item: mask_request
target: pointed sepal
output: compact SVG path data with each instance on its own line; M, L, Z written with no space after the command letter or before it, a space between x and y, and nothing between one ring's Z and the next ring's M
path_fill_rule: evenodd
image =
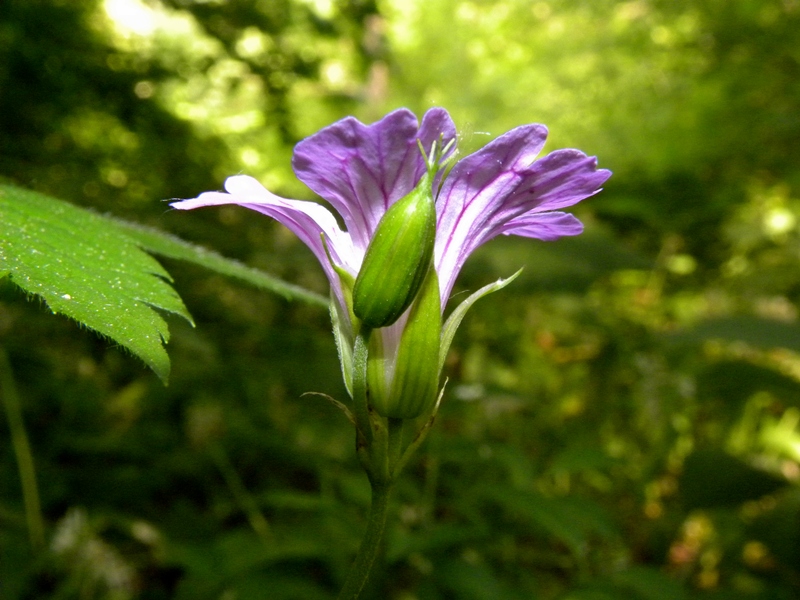
M516 273L505 279L500 279L481 288L469 296L455 308L445 323L442 329L438 363L440 372L443 367L448 352L456 331L467 312L480 298L504 288L519 276L523 269L519 269Z

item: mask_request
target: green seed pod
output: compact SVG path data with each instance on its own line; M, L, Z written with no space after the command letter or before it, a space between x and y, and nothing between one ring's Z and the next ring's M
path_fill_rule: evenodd
M370 403L377 413L386 417L411 419L430 412L437 398L439 379L439 354L441 330L441 313L438 280L435 270L431 268L412 307L395 357L385 357L380 330L373 332L370 342L367 376Z
M436 210L431 188L431 173L424 176L414 190L391 206L381 219L371 240L353 289L353 312L363 323L372 328L385 327L394 323L411 304L418 292L432 261L435 236Z

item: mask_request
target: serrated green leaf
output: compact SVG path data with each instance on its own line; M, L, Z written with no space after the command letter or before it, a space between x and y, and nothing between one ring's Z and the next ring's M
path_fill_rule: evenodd
M169 234L137 224L115 220L116 224L121 228L143 248L154 254L193 263L221 274L239 279L257 287L280 295L289 300L299 300L318 306L327 308L330 300L325 296L286 282L265 272L247 266L202 247L187 242Z
M170 338L167 323L154 308L180 315L191 323L192 319L180 298L170 284L171 278L159 263L140 248L114 221L68 203L35 192L0 184L0 273L9 272L12 282L27 292L42 297L53 313L65 315L114 340L140 358L166 383L170 371L169 359L163 345Z

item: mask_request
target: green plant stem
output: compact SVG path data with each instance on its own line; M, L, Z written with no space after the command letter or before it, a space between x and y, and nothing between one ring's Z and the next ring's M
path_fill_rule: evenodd
M367 528L355 560L351 567L344 585L337 600L357 600L368 579L380 550L381 544L386 523L391 489L391 484L372 482L372 500L368 517Z
M45 543L44 519L42 515L33 457L22 417L21 407L10 365L4 350L0 347L0 393L8 421L10 434L20 476L26 518L30 543L34 550L42 548Z
M224 448L217 442L212 442L208 449L211 457L216 465L235 500L246 516L252 528L264 541L272 541L272 533L269 523L261 511L255 499L250 493L245 486L230 460Z

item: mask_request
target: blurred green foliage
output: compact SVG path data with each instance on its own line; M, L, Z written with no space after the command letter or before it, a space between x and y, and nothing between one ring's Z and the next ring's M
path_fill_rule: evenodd
M615 172L604 192L575 209L588 225L584 236L551 244L504 238L482 248L465 269L456 291L463 294L526 266L518 281L474 307L456 337L445 367L450 380L435 431L396 491L397 516L388 533L385 571L371 583L371 597L437 599L790 599L800 595L800 365L797 324L800 281L800 4L795 0L629 1L417 0L3 0L0 4L0 176L10 183L168 231L324 295L325 277L303 245L269 219L233 207L177 214L160 201L218 188L229 173L247 172L285 196L312 198L290 173L293 143L348 113L369 121L402 104L420 113L433 103L449 108L462 132L465 152L518 124L544 121L552 132L548 148L578 146ZM331 598L341 583L363 528L369 487L355 460L351 427L331 405L303 392L345 396L326 312L167 258L166 266L198 327L170 318L172 375L167 389L135 359L46 310L0 279L0 342L9 360L0 362L2 399L19 398L41 498L46 543L30 537L10 417L0 424L0 597L14 599Z

